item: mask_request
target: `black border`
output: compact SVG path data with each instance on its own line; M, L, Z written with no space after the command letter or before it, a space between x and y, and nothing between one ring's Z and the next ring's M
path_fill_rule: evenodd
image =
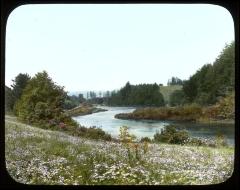
M1 126L0 129L0 187L9 188L39 189L66 188L79 188L83 189L88 188L95 188L99 189L106 188L123 188L121 187L132 189L132 188L147 189L151 188L156 189L210 189L214 190L231 188L232 189L239 189L240 187L239 183L240 179L239 170L240 170L239 161L240 154L239 153L239 131L240 133L239 124L239 109L237 109L239 104L239 74L239 27L240 23L239 18L240 12L239 14L240 5L239 0L227 0L223 1L217 0L198 0L194 1L188 0L173 0L153 1L154 0L147 1L139 0L135 1L118 0L109 1L111 0L96 1L92 0L88 1L84 0L18 0L1 0L1 53L0 76L1 93L0 100L0 110L1 108L0 117ZM184 186L180 185L172 186L52 186L30 185L21 184L14 181L9 175L6 169L5 164L5 128L4 116L5 114L4 109L5 79L5 41L6 25L8 17L13 10L17 7L21 5L28 4L78 4L91 4L95 3L108 4L121 4L130 3L128 4L137 3L166 3L170 4L174 3L181 4L213 4L221 6L226 8L231 14L234 20L235 34L235 84L236 92L235 96L236 106L235 111L236 115L235 128L235 154L234 171L232 176L228 180L224 182L219 184L207 185L188 185Z

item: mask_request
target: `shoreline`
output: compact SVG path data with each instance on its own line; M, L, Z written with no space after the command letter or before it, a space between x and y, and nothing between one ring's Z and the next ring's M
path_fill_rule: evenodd
M187 122L192 123L209 124L231 124L235 125L235 120L231 119L220 120L206 119L200 119L202 118L195 120L188 120L174 119L168 118L170 119L158 119L150 118L152 119L146 118L140 118L132 116L130 116L130 118L128 113L125 113L115 114L114 118L118 119L127 120L141 121L141 120L158 121L162 121L179 122Z
M72 117L81 116L87 115L100 112L108 111L109 110L105 109L93 106L94 105L83 105L76 107L70 110L65 111L65 113Z

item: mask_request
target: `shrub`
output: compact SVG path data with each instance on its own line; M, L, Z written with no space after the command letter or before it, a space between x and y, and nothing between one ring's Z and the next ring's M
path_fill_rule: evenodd
M139 144L133 141L137 138L133 135L129 134L127 126L123 126L121 127L120 128L120 132L119 137L120 141L125 148L126 146L128 157L129 163L132 164L133 164L135 159L138 160L140 160L139 149Z
M205 141L200 140L202 139L196 138L189 138L188 142L187 143L187 144L195 146L198 146L207 145L203 142Z
M60 122L58 126L59 126L60 129L66 129L66 124L62 122Z
M148 137L142 137L140 140L140 142L146 142L150 143L151 141L152 140Z
M222 146L227 146L227 142L225 136L221 133L217 133L216 138L215 136L216 145L217 147Z
M89 128L82 126L81 126L77 128L76 133L79 137L80 136L93 139L100 139L108 141L111 141L112 138L110 134L107 133L100 128L96 128L95 126Z
M188 141L189 137L189 135L187 131L178 131L174 125L168 125L170 126L166 126L164 129L163 128L159 134L159 130L154 136L154 141L157 142L161 142L173 144L184 144Z

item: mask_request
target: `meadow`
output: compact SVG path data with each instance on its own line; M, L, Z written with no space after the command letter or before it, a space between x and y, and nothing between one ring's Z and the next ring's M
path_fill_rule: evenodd
M215 147L165 144L149 143L145 148L139 148L137 153L132 149L127 148L124 143L99 140L92 140L81 137L75 137L60 131L52 131L34 127L21 123L14 117L7 116L5 122L5 148L6 168L11 177L17 182L26 184L75 185L92 185L96 184L113 185L155 185L196 184L200 185L221 183L225 181L231 176L234 166L234 147ZM144 147L144 143L138 143L140 147Z

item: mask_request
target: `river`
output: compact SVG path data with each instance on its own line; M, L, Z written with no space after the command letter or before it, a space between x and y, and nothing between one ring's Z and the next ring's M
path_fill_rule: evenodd
M234 124L205 124L186 122L174 122L164 121L142 120L138 121L130 120L123 120L114 118L114 115L121 113L127 113L131 112L136 108L130 107L114 107L100 106L98 107L106 109L109 111L95 113L93 114L81 116L73 117L74 121L75 120L80 124L87 127L94 126L99 127L113 136L116 137L119 135L119 128L122 126L128 126L130 133L135 135L139 138L144 137L148 137L152 138L156 131L162 129L169 124L173 123L180 129L184 129L188 131L191 136L198 137L203 137L207 138L211 137L215 137L217 133L221 133L227 138L227 142L232 145L234 144Z

